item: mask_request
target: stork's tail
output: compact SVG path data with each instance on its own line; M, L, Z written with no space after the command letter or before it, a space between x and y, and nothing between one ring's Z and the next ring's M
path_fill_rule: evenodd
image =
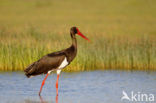
M29 79L33 70L34 65L35 67L36 62L35 62L31 64L24 70L26 76L27 76Z

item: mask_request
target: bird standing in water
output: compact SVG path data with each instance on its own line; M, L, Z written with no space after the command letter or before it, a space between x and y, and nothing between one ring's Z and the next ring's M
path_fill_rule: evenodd
M70 30L71 40L72 38L72 44L69 48L61 50L61 51L51 53L44 56L40 59L38 61L34 62L30 65L24 70L25 74L28 78L32 76L34 76L42 74L46 74L46 75L43 81L42 82L41 87L39 92L39 96L41 94L42 88L44 85L47 78L50 73L51 72L56 70L57 72L56 89L56 95L58 95L58 84L59 76L61 72L61 70L71 63L71 62L75 57L77 53L77 45L76 34L80 35L80 36L89 41L89 39L82 34L77 27L72 27Z

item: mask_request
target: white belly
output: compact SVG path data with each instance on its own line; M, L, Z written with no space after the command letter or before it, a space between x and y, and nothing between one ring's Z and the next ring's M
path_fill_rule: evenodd
M61 69L67 66L68 64L68 60L67 62L66 56L65 58L61 64L58 68Z

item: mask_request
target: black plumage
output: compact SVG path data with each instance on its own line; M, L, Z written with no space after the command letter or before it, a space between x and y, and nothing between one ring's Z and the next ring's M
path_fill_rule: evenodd
M65 58L67 58L68 64L69 65L70 63L75 57L77 53L77 43L75 35L77 32L76 27L72 27L70 32L72 40L72 44L69 48L56 52L48 54L42 57L42 58L28 66L24 71L26 76L28 77L33 76L39 75L44 73L45 74L49 71L57 70L58 68L61 64Z

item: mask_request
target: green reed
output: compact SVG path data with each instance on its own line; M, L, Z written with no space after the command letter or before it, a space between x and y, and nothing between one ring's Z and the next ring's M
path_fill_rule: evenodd
M156 45L154 40L145 36L140 38L134 38L129 40L129 38L127 37L108 37L102 36L92 39L90 43L77 36L78 40L78 54L76 58L71 64L70 66L65 69L65 71L75 71L98 70L112 69L135 70L156 70ZM67 37L51 33L47 34L37 32L34 28L31 28L27 33L13 34L7 34L9 35L2 34L6 32L1 32L1 34L0 34L2 38L0 44L0 70L3 71L12 71L21 70L21 71L28 66L32 62L37 60L48 53L63 49L68 47L71 43L70 37L69 33L64 35L68 35ZM91 35L90 38L94 38Z

